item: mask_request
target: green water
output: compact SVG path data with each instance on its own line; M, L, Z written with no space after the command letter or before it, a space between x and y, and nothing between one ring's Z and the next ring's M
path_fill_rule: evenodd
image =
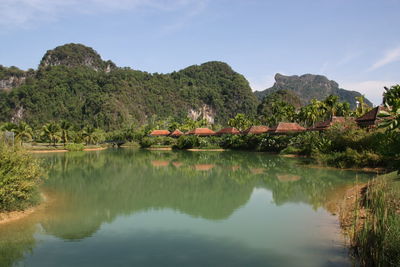
M0 266L347 266L352 264L339 229L334 203L342 198L345 191L357 181L364 181L372 176L364 173L307 167L299 159L289 159L263 153L245 152L193 152L147 151L123 149L105 151L39 155L50 174L42 188L47 198L47 202L33 214L18 221L0 226Z

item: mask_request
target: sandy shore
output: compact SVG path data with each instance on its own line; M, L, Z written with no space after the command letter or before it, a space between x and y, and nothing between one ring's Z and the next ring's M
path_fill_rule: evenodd
M29 208L25 210L18 211L4 212L0 212L0 225L10 223L19 220L28 216L34 213L40 209L44 208L48 201L48 198L46 194L42 193L41 194L42 198L42 202L39 204L35 206Z
M157 151L169 151L173 149L171 147L157 148L153 148L149 147L151 148L146 148L146 150Z
M32 153L59 153L68 152L68 150L64 149L57 149L53 150L30 150L27 152ZM101 147L97 148L86 148L82 151L98 151L108 149L105 147Z
M226 149L187 149L187 151L210 151L219 152L226 151Z

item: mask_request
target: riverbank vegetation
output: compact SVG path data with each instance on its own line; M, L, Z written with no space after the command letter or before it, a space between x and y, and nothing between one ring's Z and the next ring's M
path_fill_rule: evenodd
M18 147L7 145L4 141L0 139L0 212L5 212L17 210L22 210L36 204L40 201L40 195L38 190L38 186L44 173L37 160L33 159L28 153Z
M362 266L400 266L400 176L395 172L392 173L380 176L370 182L358 192L356 201L353 203L354 207L346 207L348 213L351 221L347 226L351 244L354 255L359 259Z

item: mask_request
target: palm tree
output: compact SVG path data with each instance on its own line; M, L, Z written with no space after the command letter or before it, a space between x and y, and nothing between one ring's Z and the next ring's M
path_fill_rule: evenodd
M335 95L330 95L325 99L324 104L325 104L327 108L328 114L330 117L335 116L337 112L339 101L339 97Z
M243 131L252 126L252 122L245 114L239 113L233 118L229 119L228 124L230 127L234 127L240 131Z
M71 123L65 120L62 120L60 124L60 134L61 140L64 145L65 146L69 139L70 139L72 130L73 127Z
M49 140L55 146L56 146L56 142L58 142L61 138L60 126L56 123L52 122L44 125L42 129L42 136L43 136Z
M90 126L86 126L82 131L82 136L84 140L86 143L86 145L90 144L94 144L96 142L95 138L96 139L95 133L96 129L94 127Z
M15 139L20 141L21 142L21 146L23 145L23 141L28 141L32 139L33 132L31 127L26 123L25 122L21 122L11 131L15 133Z

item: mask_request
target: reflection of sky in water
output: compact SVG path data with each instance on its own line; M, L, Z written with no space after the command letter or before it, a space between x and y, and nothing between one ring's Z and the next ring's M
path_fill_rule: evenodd
M174 266L178 265L203 266L330 266L348 264L347 251L343 248L336 218L326 210L330 203L341 196L343 190L352 184L356 173L301 167L296 161L258 153L233 152L225 153L150 153L142 151L126 151L116 150L104 152L46 156L46 160L52 170L44 189L56 195L55 201L24 224L41 226L34 236L35 242L31 254L22 244L14 248L25 252L25 259L19 262L22 266L123 266L129 265L150 266ZM6 245L13 241L13 233L1 242ZM32 238L32 231L26 233L26 238ZM360 178L369 175L357 174Z

